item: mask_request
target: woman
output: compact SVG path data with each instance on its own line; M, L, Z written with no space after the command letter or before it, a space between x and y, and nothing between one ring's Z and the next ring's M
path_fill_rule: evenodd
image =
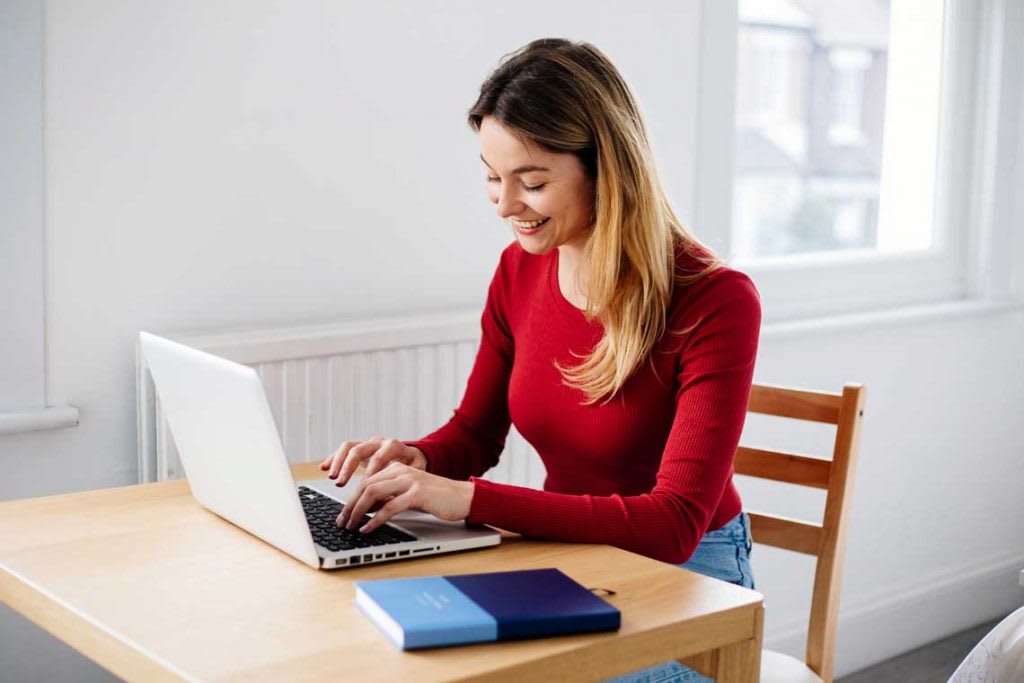
M503 253L488 292L479 351L462 402L448 423L422 440L406 442L380 438L343 444L320 465L341 486L364 464L364 479L337 521L350 527L369 510L380 509L363 530L370 531L405 509L425 510L440 518L488 524L530 536L560 541L606 543L752 588L748 523L732 480L732 463L746 413L760 329L760 299L749 277L722 264L681 225L660 186L641 116L628 86L606 56L589 44L542 38L507 57L483 85L468 120L479 136L489 196L517 238ZM543 492L477 479L498 462L511 422L537 450L548 470ZM647 676L662 681L668 665Z

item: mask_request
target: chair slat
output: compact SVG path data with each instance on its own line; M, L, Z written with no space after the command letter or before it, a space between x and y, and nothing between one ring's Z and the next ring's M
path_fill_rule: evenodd
M805 455L738 446L734 463L734 471L738 474L822 489L828 489L831 469L831 461Z
M794 551L814 556L818 555L820 546L822 529L821 525L781 516L748 511L751 524L751 534L754 542Z
M752 385L747 411L775 416L834 424L838 424L839 412L843 396L834 393L802 390L761 384Z

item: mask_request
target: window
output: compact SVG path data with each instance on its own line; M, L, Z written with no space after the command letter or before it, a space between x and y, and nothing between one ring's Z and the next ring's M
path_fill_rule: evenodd
M0 434L12 432L77 425L77 410L72 407L49 408L46 403L44 365L43 143L42 0L9 0L0 4L0 151L0 255Z
M738 8L735 155L733 210L733 256L747 259L789 254L854 249L927 249L932 243L937 131L944 8L942 0L910 4L906 0L849 2L740 0Z
M1003 36L1005 0L862 0L853 3L830 0L705 0L698 133L699 150L694 222L698 233L754 279L762 293L767 321L776 321L964 299L994 289L976 264L985 230L991 231L981 194L994 191L984 180L1000 154L992 136L1011 135L1016 122L997 115L1003 65L1021 56L1021 46ZM1020 83L1011 83L1014 98L1019 97Z

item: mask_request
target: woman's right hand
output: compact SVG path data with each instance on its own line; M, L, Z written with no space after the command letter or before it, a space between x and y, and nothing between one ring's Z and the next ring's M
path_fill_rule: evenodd
M397 440L375 437L367 441L347 441L341 444L338 449L321 463L320 469L327 471L328 478L337 479L336 486L345 486L360 464L364 466L364 478L372 475L381 470L392 462L399 462L421 470L426 470L427 460L422 451L412 446L408 446Z

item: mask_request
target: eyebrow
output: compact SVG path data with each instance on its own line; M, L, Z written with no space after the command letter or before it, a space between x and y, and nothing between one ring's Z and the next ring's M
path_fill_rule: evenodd
M550 168L534 165L528 165L524 166L520 166L512 171L512 175L516 175L529 172L538 171L550 171ZM481 154L479 159L492 170L494 170Z

